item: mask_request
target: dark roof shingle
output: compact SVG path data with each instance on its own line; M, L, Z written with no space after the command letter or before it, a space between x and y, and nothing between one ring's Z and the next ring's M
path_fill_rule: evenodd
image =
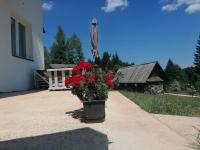
M158 62L150 62L152 63L148 63L139 65L135 65L127 67L122 68L118 70L117 74L119 82L120 83L145 83L148 79L154 68Z

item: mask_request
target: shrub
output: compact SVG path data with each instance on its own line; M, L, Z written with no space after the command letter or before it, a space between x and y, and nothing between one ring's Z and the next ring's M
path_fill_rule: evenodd
M179 82L176 80L175 80L170 84L169 89L171 91L180 91L181 90L181 86Z

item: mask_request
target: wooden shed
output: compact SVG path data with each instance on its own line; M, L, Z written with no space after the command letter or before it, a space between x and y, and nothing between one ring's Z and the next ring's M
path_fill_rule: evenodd
M116 75L117 80L118 79L120 87L123 88L128 87L134 89L132 90L141 91L145 91L152 87L153 87L157 90L163 90L164 88L164 84L167 79L166 75L164 71L158 62L156 61L157 62L152 62L139 65L135 65L122 68L119 69Z

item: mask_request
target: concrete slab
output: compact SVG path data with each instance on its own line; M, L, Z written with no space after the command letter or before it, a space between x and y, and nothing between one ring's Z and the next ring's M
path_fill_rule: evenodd
M188 117L182 116L164 115L154 114L153 116L157 119L162 123L171 129L175 132L183 137L189 141L193 143L196 143L197 131L199 128L200 130L200 118L198 117Z
M100 123L88 124L81 122L81 111L82 105L76 96L73 96L70 91L60 91L56 92L42 91L35 91L22 94L18 93L8 95L0 96L0 150L4 149L9 150L33 149L42 150L67 150L65 149L74 150L97 150L123 150L121 149L130 150L180 150L191 149L190 147L192 143L160 121L150 114L147 113L142 110L135 104L119 93L117 92L110 92L108 101L106 103L106 119L104 123Z

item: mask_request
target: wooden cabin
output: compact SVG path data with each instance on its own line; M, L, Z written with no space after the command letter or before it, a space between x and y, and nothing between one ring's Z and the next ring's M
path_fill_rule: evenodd
M135 65L122 68L119 69L116 75L117 80L118 79L120 89L121 88L130 88L136 91L146 91L153 87L155 89L158 91L163 91L165 82L167 79L167 77L164 71L158 62L156 61L157 62L152 62L139 65Z

